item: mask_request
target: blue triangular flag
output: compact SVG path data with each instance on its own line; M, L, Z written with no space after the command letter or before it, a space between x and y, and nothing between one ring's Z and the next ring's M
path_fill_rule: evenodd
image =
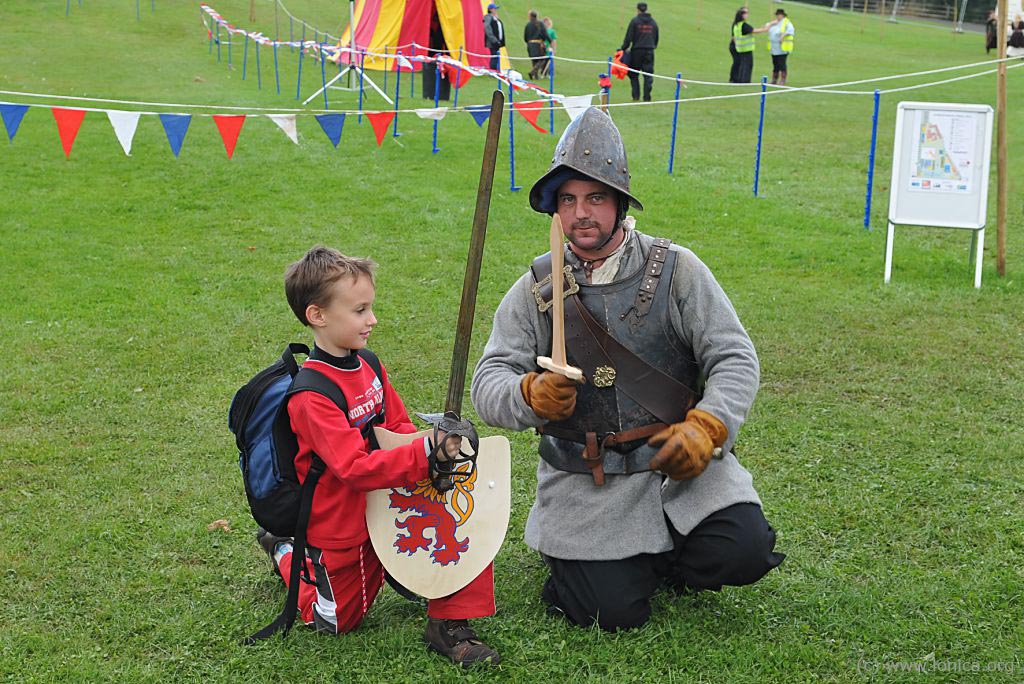
M316 115L315 118L336 149L340 141L345 120L345 114L326 114L322 115Z
M159 117L163 126L173 153L177 158L178 156L191 121L191 115L179 114L160 114Z
M29 106L4 103L0 105L0 112L10 140L12 141Z
M468 106L467 109L471 114L478 126L482 126L485 121L489 118L490 112L490 105L475 105L473 106Z

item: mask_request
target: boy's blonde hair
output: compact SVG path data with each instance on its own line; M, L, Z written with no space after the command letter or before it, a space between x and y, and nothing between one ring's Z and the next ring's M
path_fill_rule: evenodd
M366 276L374 283L374 272L377 266L375 262L367 258L348 257L336 250L325 246L314 246L302 258L288 267L285 274L285 291L289 305L301 323L306 326L310 325L306 315L306 310L309 305L328 306L331 296L330 287L340 279L349 276L357 279L361 276Z

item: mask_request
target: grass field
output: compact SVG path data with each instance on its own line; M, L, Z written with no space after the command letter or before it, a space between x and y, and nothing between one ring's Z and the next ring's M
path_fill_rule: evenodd
M298 147L265 119L250 119L229 162L211 119L196 118L176 160L155 117L142 117L132 157L124 157L103 114L88 113L69 162L64 159L50 112L32 108L12 144L0 143L0 331L10 358L0 371L0 670L6 681L419 682L454 676L451 667L423 650L421 610L385 590L358 631L336 641L299 630L287 639L244 649L236 640L272 619L285 595L254 542L226 416L232 393L288 341L308 339L283 301L283 268L316 242L379 260L378 327L372 342L411 409L432 411L443 403L483 135L467 115L452 115L440 124L440 154L430 155L430 123L403 114L400 139L376 147L369 124L349 116L339 149L333 149L311 117L300 117ZM617 635L573 628L546 616L539 600L544 564L521 540L534 491L535 435L513 433L514 509L506 544L496 561L498 614L478 627L505 658L500 673L468 673L465 680L629 682L1018 681L1021 677L1024 492L1024 286L1021 184L1024 154L1024 70L1009 72L1011 189L1007 277L996 277L991 230L981 291L972 289L966 232L911 228L898 233L893 283L882 285L882 255L894 118L899 99L994 104L992 76L882 98L872 232L861 227L872 98L805 93L768 98L760 201L751 196L758 98L683 104L675 174L666 174L672 105L615 109L629 151L634 191L646 205L638 226L693 248L716 273L757 345L763 370L761 395L741 436L741 460L752 473L788 561L756 585L682 599L660 596L650 625ZM210 55L195 2L143 2L140 22L128 0L72 2L9 0L0 4L0 89L144 101L271 107L295 107L295 54L282 54L283 96L275 95L265 53L263 88ZM787 4L798 32L790 85L838 82L983 60L982 38ZM546 245L546 219L528 210L526 192L509 192L507 145L500 152L471 360L478 357L500 296ZM735 3L711 0L701 3L650 3L663 32L656 71L719 82L728 76L727 32ZM557 20L561 54L600 61L616 46L631 3L598 0L537 6ZM555 140L531 129L516 119L518 182L526 187L544 171ZM557 90L569 94L594 92L598 66L560 63ZM291 12L338 33L337 0L290 0ZM248 1L218 0L213 6L235 24L247 25ZM501 11L514 37L527 4L508 0ZM474 78L459 103L487 102L490 85ZM274 32L273 4L258 0L256 29ZM692 86L685 97L721 94L726 89ZM887 670L901 663L931 671L930 676ZM772 6L755 0L751 14L763 21ZM671 82L658 81L655 99L671 98ZM771 62L759 43L755 77ZM232 531L207 531L208 523L224 518ZM612 100L626 99L629 86L616 82ZM353 96L334 95L337 106L354 107Z

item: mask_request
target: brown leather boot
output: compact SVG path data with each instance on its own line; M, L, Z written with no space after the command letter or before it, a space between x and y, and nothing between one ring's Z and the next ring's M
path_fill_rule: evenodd
M466 668L479 664L494 666L500 662L499 654L481 641L466 620L449 620L429 618L424 638L428 648L447 657L454 663Z

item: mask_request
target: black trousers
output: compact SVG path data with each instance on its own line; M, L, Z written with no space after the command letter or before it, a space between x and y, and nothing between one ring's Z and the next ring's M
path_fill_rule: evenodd
M751 81L753 66L753 52L737 52L734 58L735 83L750 83Z
M635 49L631 50L629 68L644 72L643 79L643 101L650 101L653 82L654 62L654 49ZM632 98L635 102L640 99L640 75L631 70L628 74L631 85Z
M562 613L573 625L588 626L595 623L607 631L640 627L648 621L651 611L650 600L663 585L682 594L705 590L717 591L724 585L740 586L754 583L783 562L784 554L774 552L776 535L757 504L744 504L730 506L707 517L685 537L670 527L675 548L662 554L643 554L616 561L584 561L564 560L542 555L551 572L542 590L542 598L553 612Z
M773 67L773 73L787 73L787 62L788 54L783 54L781 55L772 55Z

